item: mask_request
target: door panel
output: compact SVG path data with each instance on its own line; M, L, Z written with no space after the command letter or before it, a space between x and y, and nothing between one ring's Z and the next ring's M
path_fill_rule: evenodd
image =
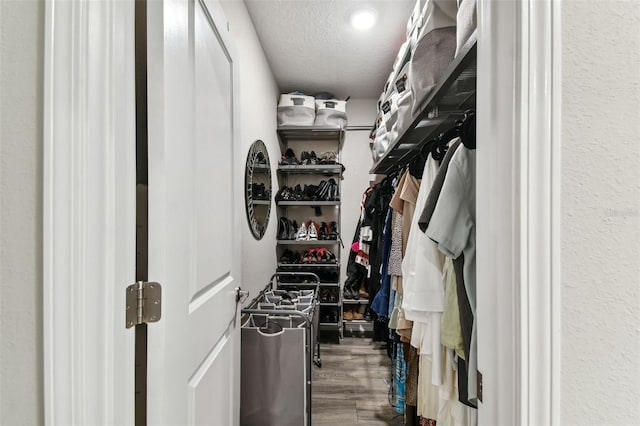
M193 424L230 425L236 423L239 410L239 330L237 323L236 289L239 285L239 239L232 237L241 201L233 165L237 163L234 142L233 79L234 65L226 37L219 29L228 29L216 2L178 0L149 2L149 235L149 279L163 284L163 311L161 321L149 327L148 354L148 404L149 424Z
M212 395L216 395L220 388L231 387L233 377L230 371L225 367L230 364L232 355L232 347L226 335L206 357L203 363L196 371L189 381L189 425L211 424L210 412L216 413L216 424L225 425L230 425L233 414L229 405L224 405L222 398L212 398Z
M196 291L200 291L206 286L210 285L229 272L227 267L231 262L229 250L221 250L220 241L230 241L233 225L231 220L233 207L232 176L233 163L229 161L232 151L231 139L232 117L231 86L232 82L230 59L216 33L212 20L208 17L204 6L196 1L194 13L194 90L195 98L194 125L196 149L196 173L194 185L197 203L195 214L197 262L196 269Z

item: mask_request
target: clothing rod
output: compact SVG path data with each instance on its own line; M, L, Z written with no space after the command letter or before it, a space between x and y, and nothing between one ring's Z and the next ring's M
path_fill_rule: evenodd
M346 126L344 130L347 131L371 131L372 127L373 126Z

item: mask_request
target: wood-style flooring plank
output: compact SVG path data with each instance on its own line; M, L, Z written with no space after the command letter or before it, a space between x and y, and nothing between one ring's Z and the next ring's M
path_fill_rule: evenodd
M322 369L314 366L312 386L312 422L313 426L335 425L402 425L402 416L398 416L388 402L388 382L390 378L390 361L385 350L380 345L367 338L344 338L340 344L321 344Z

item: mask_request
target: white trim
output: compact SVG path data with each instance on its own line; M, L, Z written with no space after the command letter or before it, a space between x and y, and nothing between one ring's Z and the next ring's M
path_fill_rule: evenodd
M45 16L44 104L44 270L43 283L45 424L120 424L133 422L133 344L133 334L125 332L123 298L125 285L135 280L135 138L133 34L133 2L110 2L47 0Z
M560 318L559 236L560 70L560 24L559 1L537 1L507 2L496 0L479 0L478 5L478 212L478 305L477 309L479 370L483 373L484 397L479 409L479 424L559 424L559 340Z
M526 228L521 244L526 270L523 269L521 325L524 349L527 354L522 363L524 376L522 386L523 405L521 424L559 424L559 392L560 330L559 306L560 300L559 253L560 131L560 38L559 1L546 2L530 1L527 8L522 8L521 27L522 53L528 66L520 68L522 87L528 93L522 98L521 111L522 165L527 174L522 190L528 195L521 206L526 215L526 220L521 226Z

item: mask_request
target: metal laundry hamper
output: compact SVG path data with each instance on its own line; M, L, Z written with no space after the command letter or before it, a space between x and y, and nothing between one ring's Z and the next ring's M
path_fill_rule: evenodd
M318 315L319 310L318 289L319 278L314 274L309 274L316 283L303 285L308 289L277 288L274 279L279 274L275 274L265 289L242 312L241 345L241 406L240 425L245 426L294 426L311 425L311 381L314 356L318 366L320 362L319 347L317 343ZM285 305L282 300L289 300Z

